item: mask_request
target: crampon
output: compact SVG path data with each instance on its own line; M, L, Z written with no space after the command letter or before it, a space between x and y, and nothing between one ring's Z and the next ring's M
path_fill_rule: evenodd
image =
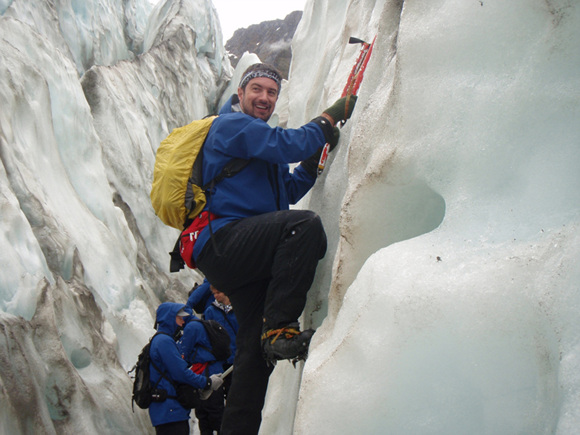
M290 360L295 366L298 361L306 360L311 339L315 331L312 329L308 329L301 332L297 323L294 323L282 328L265 330L262 335L262 349L265 360L270 364L275 365L277 360Z

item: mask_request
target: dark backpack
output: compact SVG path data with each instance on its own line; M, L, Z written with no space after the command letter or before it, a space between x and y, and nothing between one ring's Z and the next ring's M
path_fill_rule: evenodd
M150 357L150 348L152 340L158 335L163 333L158 331L143 348L135 365L128 374L135 372L134 376L132 398L132 403L143 409L147 409L152 402L160 402L166 400L168 391L156 389L162 377L172 382L168 377L155 366ZM151 383L150 376L150 367L151 363L161 374L159 380L154 384Z
M217 361L225 361L231 356L230 340L230 336L224 327L218 322L214 320L192 319L202 323L208 335L212 348L208 350L213 354Z

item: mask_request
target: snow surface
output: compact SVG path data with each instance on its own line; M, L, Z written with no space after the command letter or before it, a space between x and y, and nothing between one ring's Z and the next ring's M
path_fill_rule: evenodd
M432 0L428 2L309 0L293 41L293 63L273 122L297 128L338 99L358 51L347 38L377 39L353 116L341 130L342 140L312 192L298 205L320 213L329 237L329 251L319 267L301 323L317 328L306 364L279 363L270 381L261 434L575 434L580 426L580 229L580 51L580 5L570 0ZM162 300L185 301L190 286L202 277L193 271L168 274L168 255L178 234L155 218L149 199L155 149L170 130L212 112L234 91L242 69L258 59L248 54L234 73L225 54L219 22L211 1L108 1L0 0L0 395L0 433L153 433L146 411L131 411L129 370L152 331L154 310Z

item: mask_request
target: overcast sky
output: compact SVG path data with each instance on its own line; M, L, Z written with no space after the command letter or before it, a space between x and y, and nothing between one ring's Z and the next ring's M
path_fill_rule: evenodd
M222 28L224 45L229 40L235 31L240 28L246 28L253 24L276 19L282 19L291 12L298 10L304 10L306 0L212 0L213 3L218 13L220 22Z

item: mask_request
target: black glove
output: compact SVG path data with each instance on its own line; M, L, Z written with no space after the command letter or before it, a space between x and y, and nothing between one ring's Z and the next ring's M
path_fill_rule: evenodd
M338 143L340 136L340 131L338 127L333 127L333 131L332 138L330 138L328 142L329 144L329 151L331 151L331 152L335 149L338 144Z
M335 148L338 142L339 137L340 133L337 127L333 127L328 119L322 116L320 116L310 121L316 124L322 129L325 140L325 142L330 144L330 148L331 150Z
M310 176L315 178L318 174L318 163L319 163L323 148L319 148L313 155L306 159L301 162L300 166L304 168ZM340 135L339 127L333 127L332 132L332 137L329 133L329 151L333 151L333 149L337 146Z
M318 174L318 164L321 156L322 148L319 148L314 154L300 163L300 166L306 170L306 171L311 177L316 178Z
M323 111L333 118L335 123L337 123L341 121L345 121L350 118L356 104L357 99L357 95L352 95L343 97L335 102L332 106Z

